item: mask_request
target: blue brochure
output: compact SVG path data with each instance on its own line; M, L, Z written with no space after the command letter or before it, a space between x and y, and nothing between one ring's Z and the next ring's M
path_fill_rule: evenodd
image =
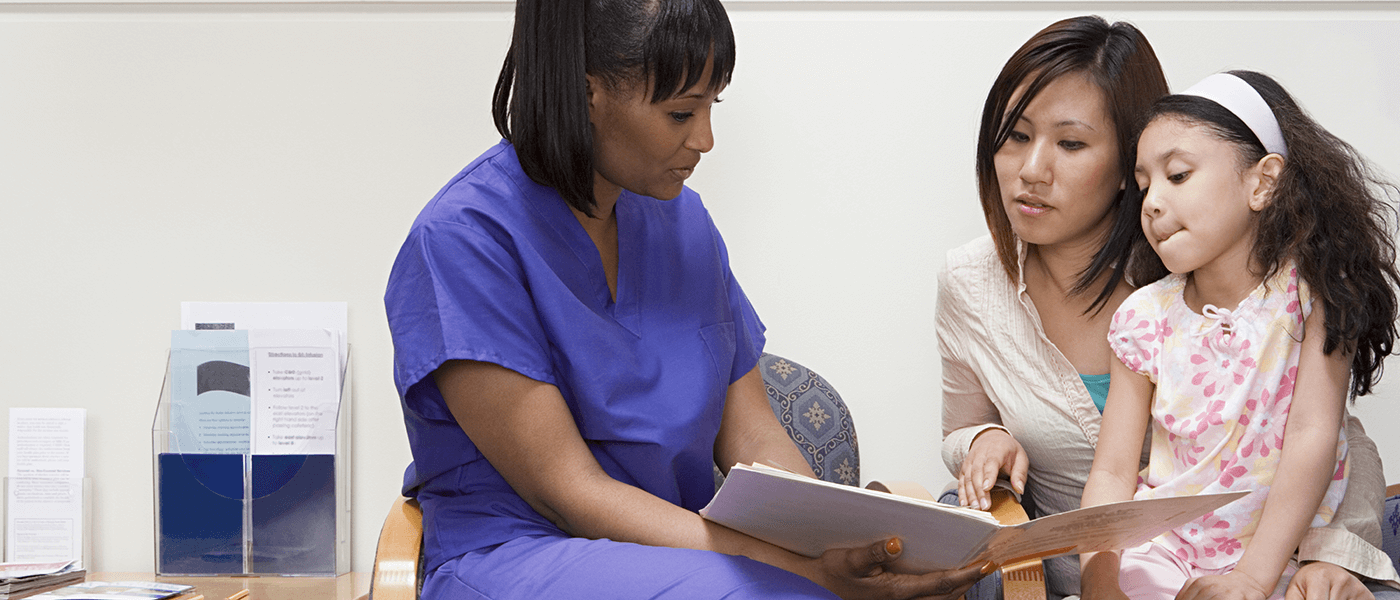
M171 452L197 454L247 454L250 450L251 406L248 331L224 330L203 331L175 330L171 335L170 380L171 401L170 412Z

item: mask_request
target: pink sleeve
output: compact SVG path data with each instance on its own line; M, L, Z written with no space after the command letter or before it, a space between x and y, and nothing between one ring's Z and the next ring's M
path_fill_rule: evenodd
M1135 292L1126 299L1114 314L1109 330L1108 341L1117 358L1131 370L1148 377L1152 383L1157 384L1157 358L1163 344L1163 337L1171 334L1171 329L1163 316L1153 309L1150 292L1154 286L1149 286Z

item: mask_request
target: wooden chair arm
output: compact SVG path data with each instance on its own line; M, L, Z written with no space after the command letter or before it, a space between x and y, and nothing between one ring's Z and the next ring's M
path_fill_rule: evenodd
M422 512L415 499L399 497L391 508L382 527L377 544L370 595L372 600L416 600L418 593L418 570L422 544Z

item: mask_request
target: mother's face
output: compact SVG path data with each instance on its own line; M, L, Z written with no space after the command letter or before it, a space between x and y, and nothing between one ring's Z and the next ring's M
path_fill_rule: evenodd
M1111 225L1111 207L1124 182L1116 134L1102 90L1084 73L1068 73L1050 82L1032 100L1012 128L1009 137L995 155L994 162L1004 208L1016 235L1027 243L1048 246L1081 242L1097 245L1102 243L1102 236ZM1024 91L1024 86L1012 96L1010 105L1014 105Z

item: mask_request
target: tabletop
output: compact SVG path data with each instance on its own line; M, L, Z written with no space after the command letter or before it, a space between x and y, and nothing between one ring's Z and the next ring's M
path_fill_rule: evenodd
M154 573L128 572L90 572L87 576L87 581L151 581L170 582L196 586L191 591L179 596L177 600L185 600L201 594L207 600L224 600L246 589L249 593L245 600L358 600L368 595L371 579L370 573L354 572L336 577L281 577L277 576L243 577L157 577Z

